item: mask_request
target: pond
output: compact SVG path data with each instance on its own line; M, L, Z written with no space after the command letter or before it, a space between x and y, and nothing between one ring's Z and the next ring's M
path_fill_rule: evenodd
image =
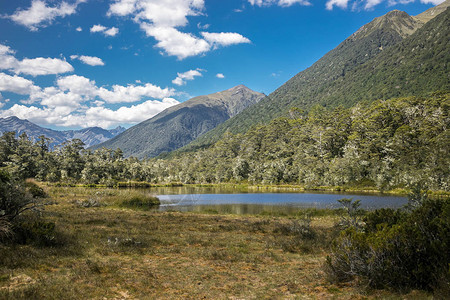
M351 198L361 200L361 208L365 209L390 208L398 208L403 206L408 202L406 197L377 194L334 193L330 192L323 193L299 192L256 192L243 189L203 188L182 187L178 188L158 188L154 190L161 202L159 210L164 211L172 210L177 211L212 211L220 213L247 214L257 214L265 212L292 213L301 208L336 208L343 207L336 201L343 198Z

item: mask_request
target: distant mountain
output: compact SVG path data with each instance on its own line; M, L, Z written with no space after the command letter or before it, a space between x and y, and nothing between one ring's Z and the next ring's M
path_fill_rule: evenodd
M237 114L246 108L260 101L265 95L251 90L243 85L240 85L233 88L220 92L204 96L195 97L182 103L167 109L155 116L141 123L130 128L121 134L106 142L95 146L93 148L105 147L112 149L120 148L124 153L125 156L134 156L140 158L154 157L164 152L169 152L183 146Z
M51 146L53 147L61 144L66 141L74 139L80 139L85 143L85 147L89 147L107 140L125 131L125 128L119 127L111 130L107 130L97 127L93 127L77 130L59 131L41 127L27 120L23 120L14 116L6 118L0 118L0 135L6 132L15 131L17 136L18 136L25 132L31 140L36 140L39 136L43 135L52 140Z
M297 74L283 85L257 104L250 107L235 117L225 122L180 150L189 151L214 143L227 131L234 133L245 133L250 127L259 123L266 123L273 119L288 114L289 108L296 107L307 110L318 104L328 107L343 105L347 107L364 100L386 99L400 96L419 95L434 91L450 89L448 76L450 55L448 42L450 38L449 9L446 9L450 0L437 6L413 18L403 11L394 10L381 17L377 18L362 27L334 49L326 54L309 68Z
M81 139L84 143L86 148L105 142L110 139L127 130L123 127L120 126L112 130L108 130L98 127L91 127L79 130L72 131L62 131L66 136L68 140L75 139Z

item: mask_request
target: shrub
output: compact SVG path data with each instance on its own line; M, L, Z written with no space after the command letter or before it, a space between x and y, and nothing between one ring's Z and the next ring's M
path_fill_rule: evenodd
M143 209L144 210L149 209L160 204L160 200L156 197L142 194L139 194L135 193L137 194L132 194L128 196L125 196L125 198L121 200L119 206L123 207L139 209Z
M42 220L25 220L15 225L14 230L15 234L14 241L21 244L34 244L38 246L53 246L57 244L56 238L55 227L55 223L51 222L46 222Z
M33 198L45 198L48 196L44 190L43 188L42 188L32 181L26 181L25 184L26 190L30 193Z
M331 280L340 282L357 279L371 287L378 288L390 288L398 290L405 290L414 288L430 290L449 280L450 244L450 200L432 200L428 199L423 202L415 209L410 212L394 211L389 209L379 210L369 214L365 217L366 222L361 231L354 227L350 227L342 232L338 239L334 242L331 255L327 257L326 270Z
M30 193L28 193L20 181L15 180L7 173L3 171L0 171L0 219L7 222L11 222L18 216L24 212L38 207L36 202Z

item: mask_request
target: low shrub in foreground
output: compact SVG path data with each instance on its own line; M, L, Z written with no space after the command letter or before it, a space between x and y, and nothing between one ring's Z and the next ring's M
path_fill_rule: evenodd
M327 273L332 281L341 282L357 279L362 283L374 288L389 288L397 290L420 289L428 290L439 289L448 289L450 274L449 266L450 260L450 254L448 250L450 246L450 199L436 200L427 199L413 210L405 211L386 209L373 211L366 215L364 225L360 228L353 226L345 229L334 243L332 249L332 254L327 257L326 268Z

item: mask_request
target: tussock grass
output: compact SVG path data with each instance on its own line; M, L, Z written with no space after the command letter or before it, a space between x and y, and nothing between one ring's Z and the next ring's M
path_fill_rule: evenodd
M123 208L118 205L121 197L130 190L98 189L78 187L50 187L47 192L56 204L46 207L44 221L55 223L55 230L59 230L65 237L65 243L57 247L40 247L28 244L20 245L0 244L0 299L146 299L150 298L161 299L199 298L214 299L232 298L249 299L276 298L330 298L337 297L341 299L370 298L392 296L391 292L383 291L364 292L359 290L350 284L339 286L326 281L322 268L334 230L333 226L336 216L311 216L310 228L317 235L309 239L301 236L294 223L301 224L302 216L245 216L151 211ZM93 207L82 207L75 202L94 198L105 205ZM282 244L288 241L300 243L290 248ZM428 296L420 292L418 296Z

